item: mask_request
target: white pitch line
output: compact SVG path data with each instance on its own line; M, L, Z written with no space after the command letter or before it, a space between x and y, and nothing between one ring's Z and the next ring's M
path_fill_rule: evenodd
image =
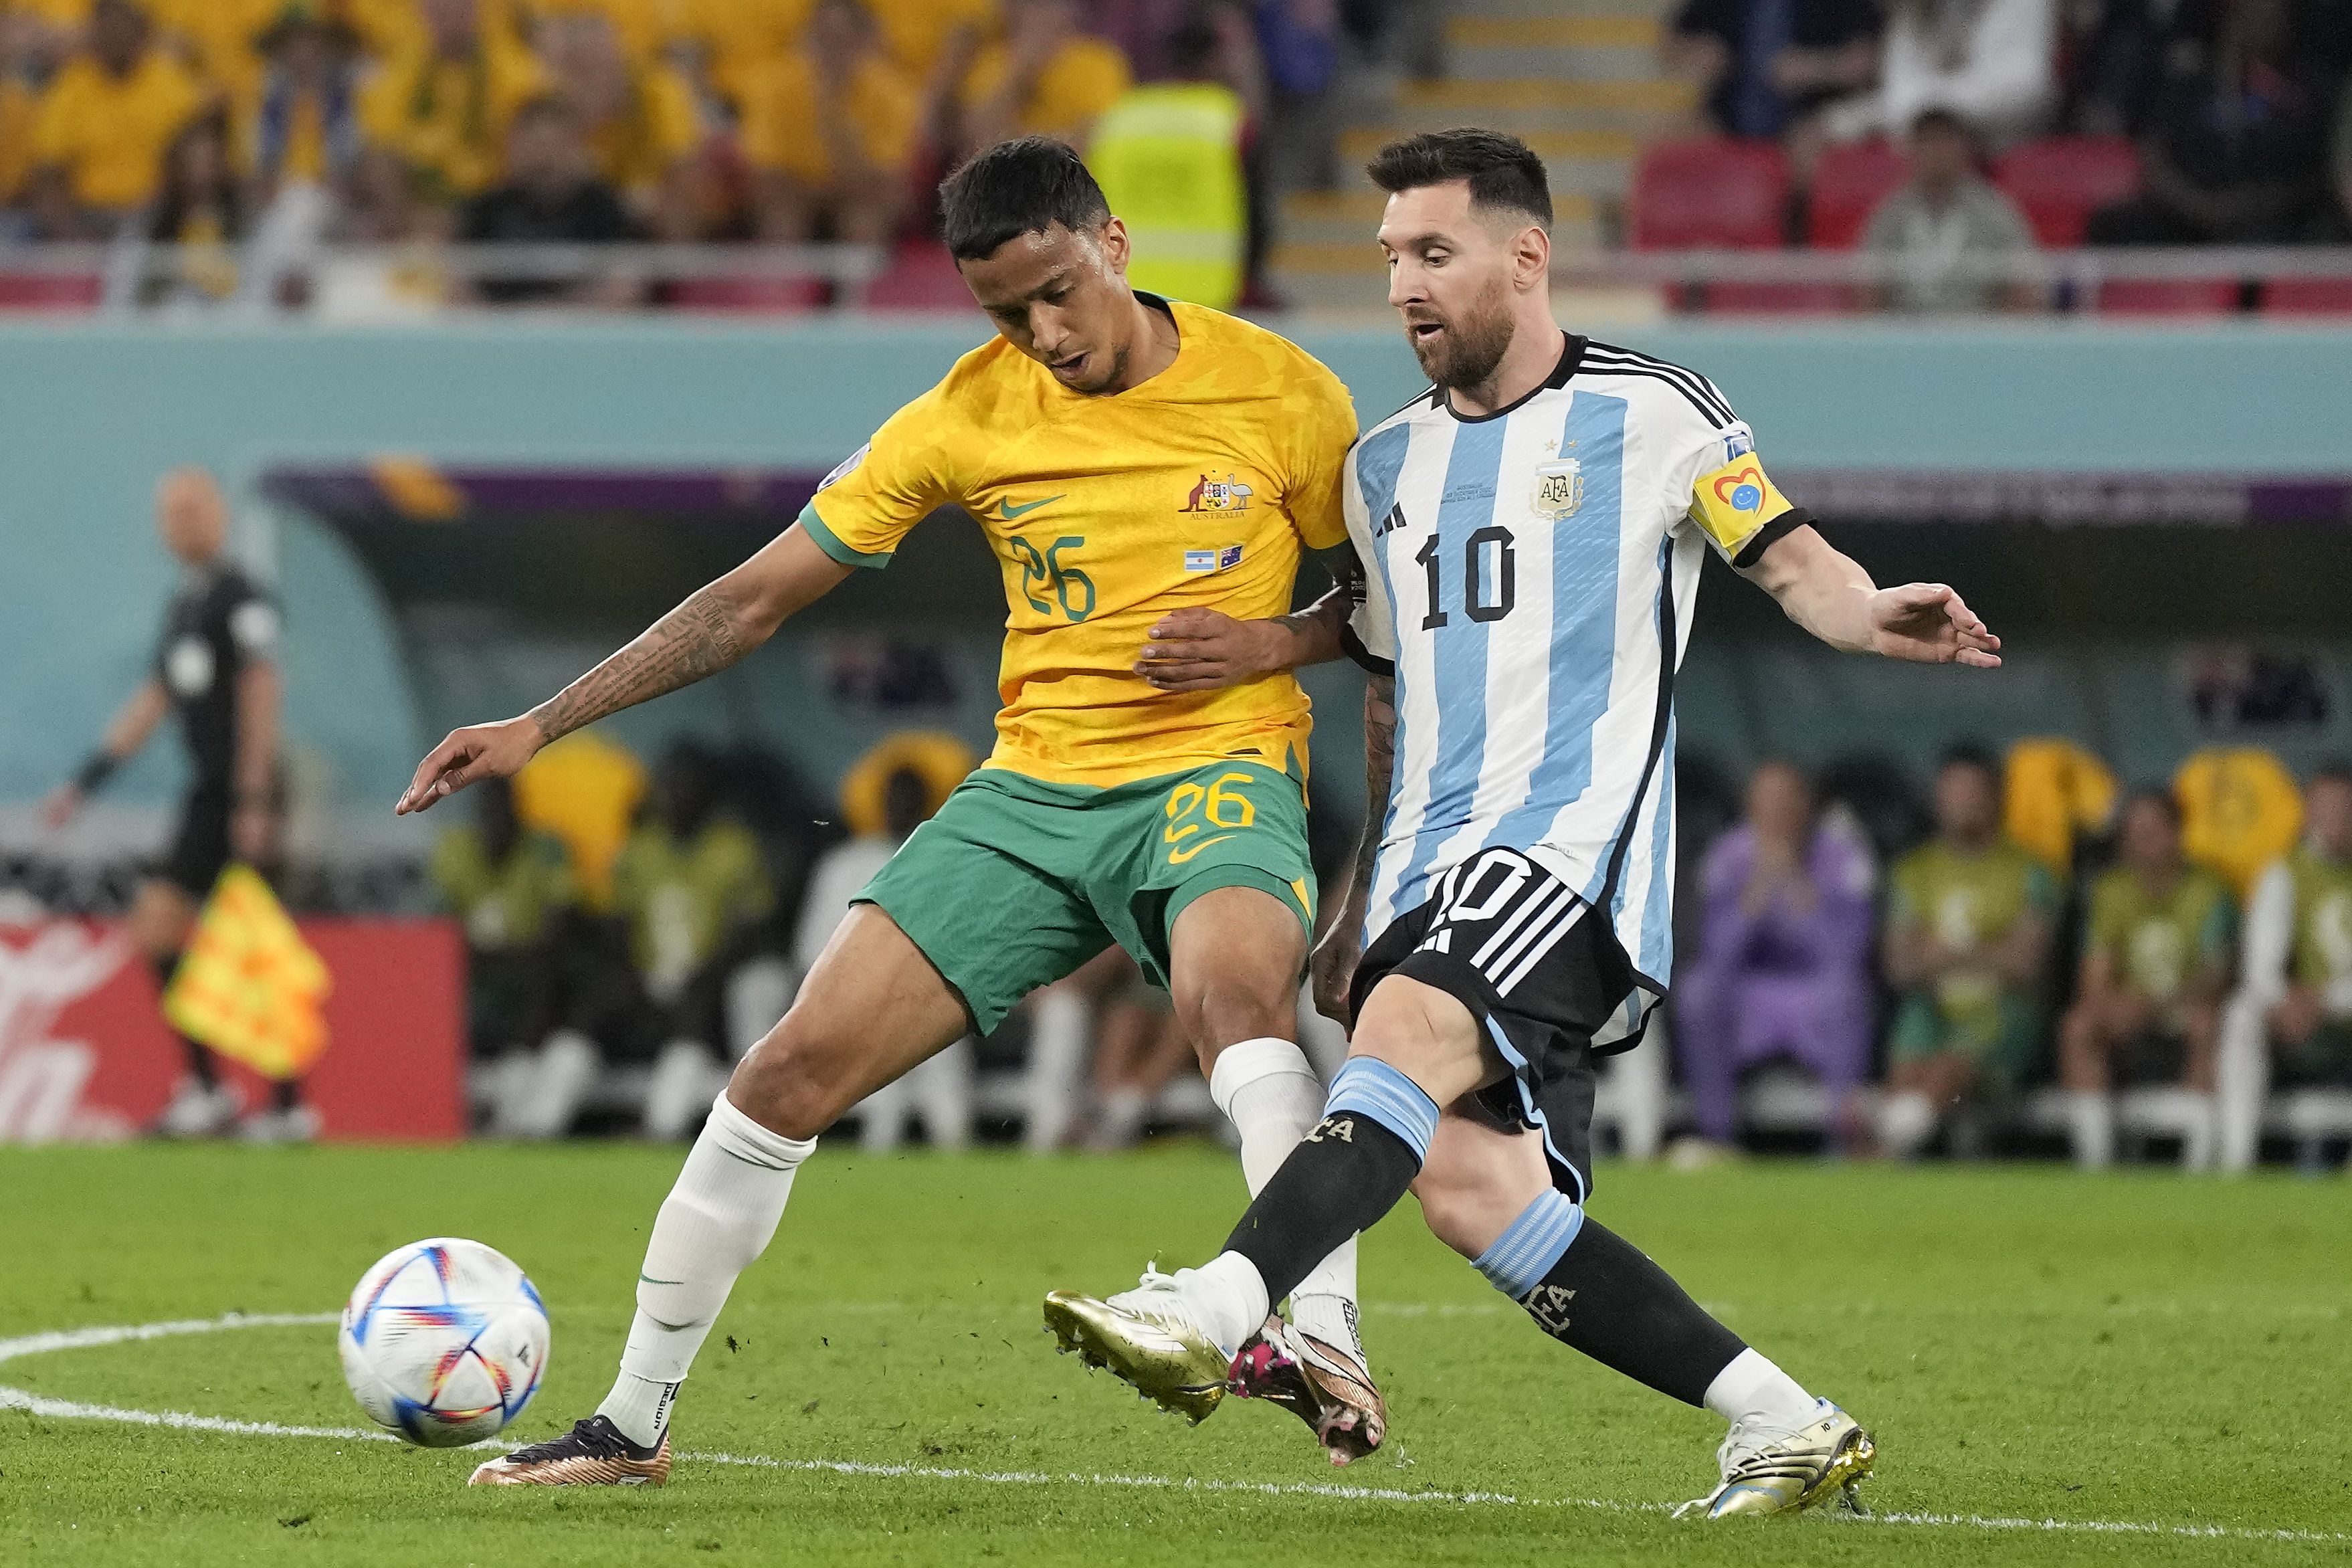
M678 1459L709 1464L878 1479L913 1479L1015 1486L1073 1486L1359 1501L1573 1510L1626 1515L1662 1514L1663 1506L1595 1499L1522 1497L1512 1493L1366 1487L1320 1482L1260 1482L1094 1472L1004 1471L824 1459L794 1459L720 1452L680 1452ZM1890 1511L1842 1520L1858 1525L2019 1531L2301 1544L2352 1545L2352 1533L2280 1529ZM145 1411L58 1399L0 1385L0 1408L61 1419L85 1419L241 1436L308 1437L348 1441L401 1442L396 1435L380 1429L299 1426L165 1411ZM41 1353L242 1328L318 1326L340 1321L336 1313L245 1315L50 1331L0 1341L0 1363ZM473 1448L510 1450L521 1445L485 1442Z

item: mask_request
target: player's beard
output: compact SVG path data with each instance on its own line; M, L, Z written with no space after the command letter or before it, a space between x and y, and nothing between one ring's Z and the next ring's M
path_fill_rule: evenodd
M1415 319L1422 321L1434 321L1443 330L1434 340L1425 342L1412 332L1409 321L1407 338L1423 369L1435 385L1450 390L1473 390L1491 381L1508 348L1514 332L1506 282L1497 277L1467 308L1454 317L1429 310Z

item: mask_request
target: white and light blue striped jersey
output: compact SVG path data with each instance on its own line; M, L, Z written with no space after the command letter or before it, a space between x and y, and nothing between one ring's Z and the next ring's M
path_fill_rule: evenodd
M1432 879L1490 847L1522 850L1607 914L1641 984L1606 1042L1634 1031L1670 976L1672 873L1675 843L1673 678L1685 645L1706 542L1742 566L1807 518L1776 491L1756 458L1751 434L1705 376L1632 352L1566 335L1559 364L1541 388L1489 417L1459 416L1434 389L1367 432L1348 459L1346 515L1367 582L1347 640L1361 663L1396 679L1395 766L1368 902L1365 943L1432 896Z

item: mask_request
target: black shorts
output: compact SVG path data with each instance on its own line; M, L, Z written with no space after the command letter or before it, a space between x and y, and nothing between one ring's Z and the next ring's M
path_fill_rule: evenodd
M1511 1068L1510 1076L1477 1092L1478 1108L1506 1127L1530 1127L1541 1134L1558 1186L1580 1204L1591 1191L1591 1128L1596 1086L1593 1037L1618 1015L1634 988L1634 974L1608 921L1544 868L1517 850L1490 848L1438 879L1435 898L1390 923L1367 950L1352 980L1351 1017L1381 978L1398 973L1452 994L1476 1016Z
M182 889L200 903L208 897L220 874L232 858L230 826L232 808L227 798L198 794L186 798L172 842L154 874Z

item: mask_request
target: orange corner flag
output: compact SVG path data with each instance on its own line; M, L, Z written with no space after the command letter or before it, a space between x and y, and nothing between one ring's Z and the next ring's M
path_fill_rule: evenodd
M231 865L216 882L162 1005L167 1021L189 1037L276 1080L300 1077L330 1043L321 1005L332 984L325 964L303 939L262 877L245 865Z

